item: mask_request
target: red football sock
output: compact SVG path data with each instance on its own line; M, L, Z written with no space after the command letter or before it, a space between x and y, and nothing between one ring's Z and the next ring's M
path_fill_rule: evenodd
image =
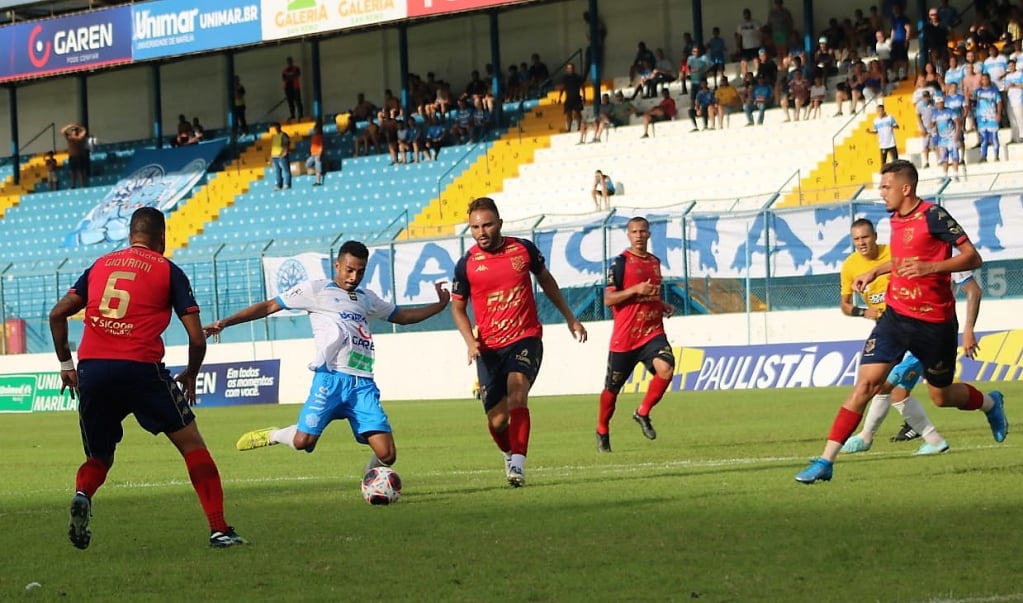
M670 379L664 379L654 375L650 383L646 394L638 410L638 414L642 416L648 416L652 408L657 405L672 382Z
M79 468L76 475L76 492L82 492L91 499L100 486L104 483L109 469L106 463L99 459L94 457L89 457Z
M964 384L968 391L968 398L965 404L959 407L961 410L968 411L974 411L979 409L982 407L984 400L984 394L978 390L973 386L969 384Z
M511 443L511 450L512 454L516 454L527 455L528 445L531 425L530 420L530 415L528 407L510 408L509 415L510 413L509 435Z
M184 458L190 479L197 494L201 505L208 519L211 530L226 531L228 526L224 517L223 494L222 485L218 469L207 449L198 449L185 454Z
M504 453L508 454L511 449L510 437L509 433L510 429L507 425L502 430L498 431L488 421L488 428L491 436L499 449Z
M609 423L615 412L617 395L605 389L600 393L598 422L596 432L605 435L609 433Z
M849 410L844 407L840 407L828 437L828 440L843 443L852 435L858 426L862 418L862 414Z

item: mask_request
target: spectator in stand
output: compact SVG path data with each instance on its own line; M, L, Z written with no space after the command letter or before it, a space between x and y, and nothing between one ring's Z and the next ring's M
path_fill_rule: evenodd
M234 119L233 127L244 135L248 135L249 131L246 119L246 101L245 99L246 91L240 80L240 76L234 76L234 86L232 110L233 119Z
M881 165L884 165L899 158L894 130L899 128L898 124L892 116L887 114L883 103L880 102L876 105L877 115L873 122L872 126L867 132L877 135L880 151Z
M304 109L301 96L301 71L299 67L294 64L292 57L286 57L286 65L282 71L282 84L285 96L288 105L291 120L302 117L304 113Z
M59 189L58 170L58 162L56 161L54 151L48 151L45 156L45 165L47 172L48 191L55 191Z
M951 29L941 24L939 12L937 8L930 8L928 12L928 18L924 23L921 32L921 36L928 53L929 60L935 64L943 67L947 64L948 56L948 43Z
M903 8L897 3L892 6L891 49L892 67L895 71L896 77L900 81L906 79L908 72L908 44L911 37L911 22L903 13Z
M696 43L690 32L683 32L683 44L681 58L679 66L679 76L682 86L681 94L684 95L688 94L689 69L688 60L691 56Z
M774 7L769 12L768 17L768 21L771 31L771 38L775 48L777 60L781 61L788 56L788 42L790 35L795 29L794 21L791 13L784 5L782 0L774 0Z
M188 145L197 144L205 139L205 128L202 126L198 117L193 117L192 123L191 125L192 133L187 143Z
M434 161L438 159L440 150L443 146L448 132L436 114L430 120L429 125L426 130L424 147L425 146L428 158Z
M457 102L457 112L454 123L451 128L450 132L452 137L456 144L462 144L470 139L473 116L472 117L473 109L469 106L466 97L460 97Z
M675 101L671 98L669 89L662 89L662 99L659 104L651 108L644 113L644 131L641 138L649 138L648 130L652 124L663 121L673 120L677 114L677 109Z
M666 57L665 51L661 48L657 48L655 53L657 58L657 62L654 66L654 77L646 85L648 92L652 96L656 96L658 86L662 85L666 85L676 80L677 77L673 69L672 61Z
M889 31L884 26L884 19L880 13L876 5L872 5L869 9L868 21L870 22L871 28L873 32L882 31L884 32Z
M947 179L949 165L952 164L955 180L959 181L959 168L960 162L958 141L960 132L960 122L955 112L945 107L945 98L939 95L935 99L936 107L932 114L933 127L936 134L938 162L943 168L943 174Z
M469 97L478 96L482 96L487 90L487 83L481 79L478 70L473 70L471 73L470 79L465 88L465 95Z
M958 25L959 19L959 14L957 10L949 4L949 0L941 0L938 10L939 18L939 23L946 29L951 31Z
M525 97L524 92L521 86L521 82L517 65L513 64L508 67L508 76L506 81L505 94L508 101L513 102L522 101Z
M306 170L313 169L316 177L313 186L321 186L323 183L323 161L322 156L324 148L324 139L322 125L317 123L314 128L314 132L311 138L309 156L305 163Z
M771 106L773 99L773 87L767 81L765 76L758 76L756 84L753 87L752 92L744 108L747 119L747 126L754 125L753 111L757 111L758 115L756 123L763 126L765 111Z
M636 81L638 73L644 62L651 68L656 64L656 56L646 47L645 42L639 41L637 47L637 53L630 67L629 76L631 81Z
M915 106L917 117L918 132L923 141L923 146L922 150L924 163L923 168L930 168L929 156L932 150L937 151L935 147L936 140L933 125L933 113L934 109L933 96L930 87L923 87L920 95L920 99Z
M844 29L836 18L830 18L828 26L821 33L821 37L826 38L830 47L835 52L836 56L840 58L844 50L847 50L848 43Z
M1021 62L1012 58L1008 63L1009 71L1003 80L1009 117L1010 129L1011 134L1009 144L1017 144L1023 142L1023 72L1020 68Z
M529 88L535 97L539 97L542 95L544 86L546 85L550 77L550 73L545 63L541 62L539 54L535 53L531 57L531 64L528 68L529 82Z
M943 87L943 78L938 72L935 63L929 61L924 64L923 76L926 83L930 84L935 83Z
M596 170L594 180L593 188L591 194L596 210L610 210L610 197L615 194L615 186L611 177L605 174L600 170Z
M653 65L643 60L635 71L635 75L633 93L629 100L635 100L643 92L643 99L650 98L645 89L646 83L654 78Z
M748 8L742 11L742 19L736 29L735 36L737 50L741 61L751 61L755 59L758 51L763 44L762 33L762 25L757 21L752 19L751 12Z
M946 88L953 84L960 86L966 74L965 67L960 61L959 56L953 53L948 57L948 67L943 75L943 78Z
M360 157L360 150L362 155L368 155L370 150L370 145L372 145L374 153L378 154L381 152L380 147L380 127L374 120L372 114L368 119L365 127L355 135L354 140L353 157Z
M829 42L828 38L823 36L818 39L818 46L813 55L813 77L820 76L823 83L827 78L838 74L837 60L833 49L829 46Z
M410 116L402 122L403 127L400 127L398 131L397 158L397 163L418 163L420 152L419 140L420 136L420 131L417 123L414 118ZM412 153L412 158L409 162L408 154Z
M847 79L836 86L835 100L837 108L837 112L834 116L843 116L843 107L846 100L851 102L850 115L855 115L859 103L863 98L864 83L863 82L862 63L858 63L849 73Z
M710 60L711 66L708 76L716 81L718 76L724 73L727 51L725 40L721 37L720 28L715 26L712 30L712 35L706 44L707 50L706 57ZM687 60L689 55L686 55Z
M694 95L701 89L701 83L705 82L708 74L712 67L711 61L705 56L701 54L701 47L698 45L693 45L690 55L687 59L687 68L689 75L690 84Z
M774 60L769 57L766 49L762 48L758 52L757 56L753 64L756 78L764 77L767 83L774 89L772 93L775 99L780 96L779 84L780 84L778 64Z
M998 130L1002 117L1003 106L1000 91L992 82L991 76L986 73L981 75L981 83L979 88L973 92L974 119L980 140L980 164L987 161L989 147L994 146L994 160L999 161L1000 145L998 137Z
M570 62L565 67L565 73L562 80L558 98L559 103L564 102L564 112L566 120L566 127L565 132L571 132L573 122L577 122L577 129L581 129L582 119L582 111L585 101L585 79L575 72L574 64Z
M274 190L291 189L290 148L290 139L288 135L282 131L281 123L275 122L271 124L271 133L270 162L272 165L275 177L275 183Z
M968 103L965 96L959 93L957 83L947 84L945 98L945 106L956 114L960 122L958 146L960 159L962 162L965 158L964 132L966 125L966 119L969 107Z
M782 96L780 102L786 116L784 121L789 122L791 118L789 109L790 105L794 106L795 112L795 121L800 121L800 115L805 111L808 116L808 108L810 100L810 83L799 69L792 70L792 76L788 83L788 94Z
M621 90L615 92L615 100L612 108L610 125L616 127L627 125L630 123L632 116L641 115L640 111L625 98ZM596 138L599 140L599 133ZM604 132L601 129L600 133Z
M470 131L470 141L475 142L485 141L488 138L491 115L492 115L484 101L484 97L475 96L473 99L473 109L471 114ZM581 103L580 101L579 119L581 123Z
M862 77L863 85L863 96L866 101L870 101L877 97L883 96L886 89L886 75L879 61L870 61L867 73Z
M891 73L892 63L891 59L892 55L891 43L882 30L877 30L875 34L874 55L877 61L880 62L886 76Z
M865 54L863 56L869 56L873 54L874 41L874 34L875 30L872 28L870 20L864 15L862 9L855 9L853 25L854 33L858 49Z
M174 147L188 145L189 141L192 137L192 126L188 121L184 114L179 114L179 117L177 125L177 132L174 139L173 138L170 145Z
M370 102L366 100L364 93L360 92L357 95L356 105L349 110L349 118L347 130L351 132L356 131L358 123L362 122L371 121L377 110L375 106Z
M823 82L823 78L819 75L815 75L814 82L810 89L810 103L807 110L807 119L821 117L821 107L826 98L827 92L826 88Z
M385 113L386 118L391 119L398 119L401 115L402 109L400 101L393 93L391 89L386 89L385 92L382 109Z
M722 75L715 91L715 109L714 113L717 129L724 129L725 117L741 110L742 106L742 100L738 91L735 87L731 86L727 76Z
M594 128L593 138L589 142L594 143L600 142L601 135L608 125L612 124L614 106L611 102L610 95L605 92L602 96L598 112L592 121ZM578 144L585 144L587 133L589 130L589 126L586 120L582 120L580 130L580 138Z
M988 48L988 55L983 64L983 69L982 73L989 75L993 85L1001 91L1004 90L1004 85L1003 80L1008 71L1008 60L1007 56L1001 53L996 45Z
M708 119L713 126L714 109L715 99L714 93L710 90L708 82L705 78L704 80L700 82L698 88L694 83L694 90L697 90L693 97L693 102L688 110L688 113L693 125L692 133L699 131L697 120L698 116L702 118L703 128L705 130L709 129Z

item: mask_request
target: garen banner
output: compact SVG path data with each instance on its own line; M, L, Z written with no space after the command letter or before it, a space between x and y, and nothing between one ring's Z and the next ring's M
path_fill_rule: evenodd
M678 362L670 389L674 391L702 391L794 388L802 387L854 386L863 347L863 341L708 347L697 348L679 347L673 349ZM956 379L960 381L1023 381L1023 330L978 333L978 351L974 360L964 356L960 346L956 364ZM622 391L636 393L645 392L652 375L640 364L627 381Z
M132 58L131 50L132 32L130 6L123 6L52 19L22 23L3 28L4 33L0 35L0 45L10 50L1 54L0 81L87 69L130 62Z
M261 41L261 21L260 0L219 0L215 3L192 0L163 0L155 2L145 2L132 5L132 54L134 61L186 54L257 43Z

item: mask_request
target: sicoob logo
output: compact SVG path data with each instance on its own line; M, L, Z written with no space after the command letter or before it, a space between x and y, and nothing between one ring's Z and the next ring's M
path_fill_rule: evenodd
M52 44L38 39L43 29L42 25L36 25L32 30L28 39L29 47L28 49L30 61L35 68L43 68L49 61L52 49Z

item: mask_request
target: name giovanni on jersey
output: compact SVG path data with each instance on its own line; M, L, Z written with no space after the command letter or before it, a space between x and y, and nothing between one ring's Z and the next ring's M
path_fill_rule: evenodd
M344 290L331 280L323 279L301 283L276 298L278 302L284 309L305 311L309 315L316 351L315 359L309 364L309 370L339 372L372 378L375 359L375 347L369 323L370 319L390 320L397 307L368 290L358 289L351 291Z

